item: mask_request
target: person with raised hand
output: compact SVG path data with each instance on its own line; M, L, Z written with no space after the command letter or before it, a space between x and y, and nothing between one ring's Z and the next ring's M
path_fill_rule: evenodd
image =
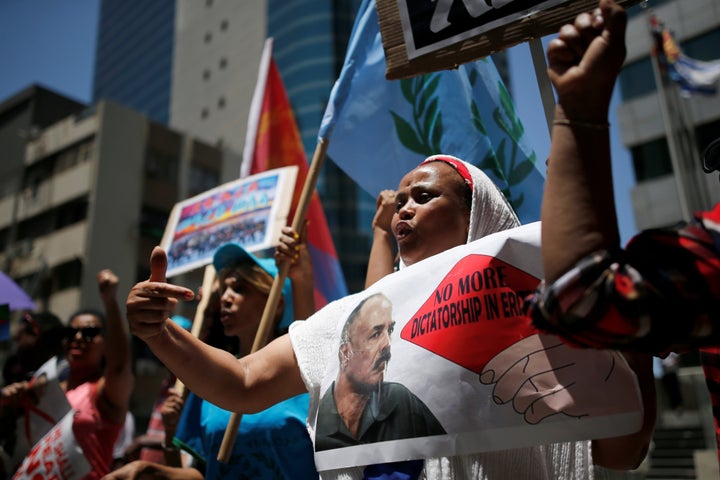
M609 348L665 356L672 352L699 350L713 405L720 406L720 373L720 321L716 312L720 294L717 287L720 283L720 203L708 211L698 211L689 223L673 227L642 231L621 248L613 195L609 136L607 118L612 90L625 57L625 11L612 0L601 0L596 11L561 31L559 37L548 46L549 74L558 96L542 211L542 254L546 277L528 307L536 327L559 336L572 345L589 348ZM718 170L720 163L720 139L715 139L703 151L703 169L708 173ZM716 434L720 439L720 418L715 417Z
M247 412L241 419L236 439L226 462L220 462L217 457L232 412L214 405L200 396L188 385L191 391L185 401L178 395L170 396L171 400L182 409L173 439L165 442L166 457L174 450L176 459L163 465L140 461L131 463L106 477L109 480L141 478L145 475L167 479L278 478L316 479L318 475L314 465L312 443L305 425L309 399L308 394L300 394L256 412ZM292 228L284 227L274 259L257 257L237 243L225 243L214 252L213 265L218 275L217 304L218 311L211 321L220 323L224 337L206 344L217 352L240 358L249 354L255 341L268 298L280 265L285 261L291 264L283 285L281 298L272 321L271 339L284 334L297 315L309 316L314 310L312 274L309 252L298 234ZM193 458L190 468L180 464L179 450L186 452ZM236 340L228 351L216 348L228 344L228 337ZM157 276L159 263L153 261L152 275Z

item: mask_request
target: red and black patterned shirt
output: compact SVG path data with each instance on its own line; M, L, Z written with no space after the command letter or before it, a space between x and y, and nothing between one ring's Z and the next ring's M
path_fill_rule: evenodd
M580 261L575 267L551 284L541 284L527 306L534 323L539 329L559 335L569 344L589 348L604 348L647 352L662 356L672 351L683 352L699 350L712 403L716 432L720 441L720 203L711 210L697 213L693 222L673 228L648 230L640 233L630 241L626 248L597 252Z

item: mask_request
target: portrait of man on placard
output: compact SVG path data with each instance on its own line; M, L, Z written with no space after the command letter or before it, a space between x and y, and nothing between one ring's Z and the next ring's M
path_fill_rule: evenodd
M321 398L317 422L315 448L319 451L377 442L446 434L445 430L425 404L402 384L384 381L385 370L391 358L391 335L396 324L392 317L392 303L383 293L376 293L362 300L350 314L342 329L340 345L338 352L339 370L336 379Z

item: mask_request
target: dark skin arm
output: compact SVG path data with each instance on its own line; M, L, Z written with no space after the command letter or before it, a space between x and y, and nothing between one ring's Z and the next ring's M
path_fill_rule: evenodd
M307 223L301 236L289 226L283 227L280 242L276 248L275 257L278 270L283 262L290 262L288 276L292 285L294 314L294 319L304 320L316 312L314 296L314 279L311 256L307 244Z
M96 277L98 282L99 292L105 309L107 338L106 343L104 377L100 384L101 395L98 395L98 405L103 415L118 423L124 422L134 384L134 377L131 366L130 337L128 330L123 320L117 298L117 293L119 278L110 270L106 269L99 272Z
M613 192L609 136L607 125L610 102L614 85L625 58L625 43L626 13L612 0L600 0L598 8L594 12L579 15L573 24L562 27L557 38L550 42L547 52L549 76L558 95L542 210L542 255L546 280L551 283L587 255L597 250L619 246L619 238ZM622 470L636 468L647 453L654 428L656 404L651 355L642 354L624 354L637 376L644 403L644 422L640 432L627 436L593 441L593 462L603 467Z
M624 39L626 19L624 10L611 1L600 1L601 10L579 15L573 25L562 26L558 37L550 42L547 52L549 68L548 73L558 95L555 117L555 121L585 122L568 125L554 124L542 209L542 249L545 278L550 283L588 254L599 249L618 246L619 238L614 203L610 154L609 131L601 125L607 125L610 100L615 82L625 57ZM594 124L601 127L594 128L583 123Z
M376 200L376 204L377 210L372 222L373 240L369 257L365 283L365 289L385 276L394 272L395 252L395 238L391 229L391 222L395 209L395 196L396 192L393 190L382 190Z

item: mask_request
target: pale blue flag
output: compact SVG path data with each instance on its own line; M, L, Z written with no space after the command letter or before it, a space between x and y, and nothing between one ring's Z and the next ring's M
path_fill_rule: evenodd
M386 188L396 188L401 178L427 156L438 153L454 155L479 167L503 190L523 223L539 220L545 171L536 162L536 156L529 144L509 94L490 57L462 65L456 70L448 70L401 80L385 80L386 66L374 0L365 0L358 12L341 74L334 86L319 132L319 138L328 141L328 156L373 197Z

